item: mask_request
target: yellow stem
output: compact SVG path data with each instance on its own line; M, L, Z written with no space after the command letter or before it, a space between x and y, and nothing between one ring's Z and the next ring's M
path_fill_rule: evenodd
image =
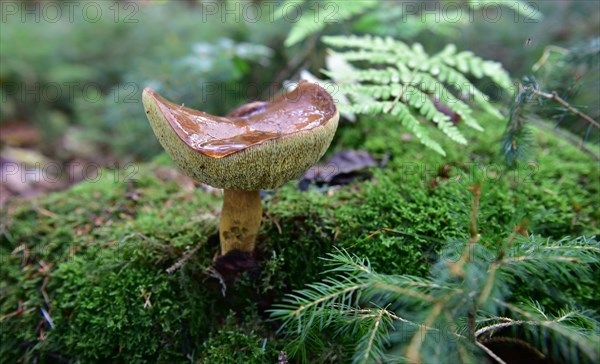
M224 190L224 198L220 226L220 234L221 254L224 255L230 251L236 249L247 252L253 251L257 234L261 224L262 216L262 206L259 191L251 191L229 190Z

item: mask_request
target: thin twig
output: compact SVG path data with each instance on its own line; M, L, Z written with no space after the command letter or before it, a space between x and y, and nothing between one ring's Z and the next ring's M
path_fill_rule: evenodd
M313 52L315 47L317 43L318 34L315 34L308 38L305 48L304 46L305 51L289 61L284 69L279 72L272 83L273 85L277 85L285 80L289 78L300 68L306 68L310 63L310 59L309 55Z
M483 350L491 357L495 360L500 364L508 364L498 356L492 351L484 345L478 342L475 342L476 345Z
M532 66L532 70L535 72L545 65L550 56L550 52L554 51L563 55L567 55L569 52L569 50L556 46L551 45L545 47L541 58Z
M277 229L279 234L282 235L283 233L282 229L278 221L267 213L265 213L265 216L275 225Z
M480 237L477 226L477 220L481 190L479 182L469 188L473 193L472 207L470 215L470 236L468 244L466 244L461 257L456 263L448 262L448 265L452 274L460 277L464 276L464 265L472 258L471 254L474 250L475 245L480 241Z
M560 262L579 263L581 259L570 257L548 257L540 258L529 256L519 256L505 259L498 264L504 265L519 262L534 260L544 260Z
M470 188L473 192L473 196L471 213L470 220L470 236L473 243L477 242L479 240L479 236L477 226L477 218L479 207L479 202L481 191L480 185L481 184L477 183Z
M211 266L212 267L208 267L206 271L209 275L209 276L214 278L218 280L221 286L221 293L223 297L226 297L226 292L227 286L223 277L215 268Z
M189 251L181 258L174 264L165 271L169 274L171 274L182 267L199 249L204 243L203 242L198 244L195 247Z
M489 318L477 320L478 323L481 323L489 321L502 321L509 322L513 321L513 320L507 317L491 317L493 318Z
M25 313L28 313L35 310L35 308L33 308L25 309L25 306L24 306L22 301L19 301L17 310L14 311L10 313L0 316L0 322L12 317L17 316L17 317Z
M430 295L414 292L408 289L403 288L388 284L378 282L375 284L375 288L392 292L405 296L413 297L431 303L435 302L434 298Z
M537 90L531 87L525 87L524 89L538 96L543 97L547 99L553 100L559 103L574 114L578 116L582 119L593 125L597 128L600 128L600 124L589 116L580 111L572 106L566 101L559 96L555 90L549 93Z
M508 322L499 323L481 328L475 332L475 336L477 337L489 331L513 326L517 326L525 324L532 324L532 322L521 321L517 321L511 320L512 321Z
M376 338L377 330L380 325L383 318L383 317L387 311L388 310L382 309L380 313L376 316L377 318L375 324L375 326L371 335L368 340L368 344L366 349L365 352L364 358L365 362L368 361L370 352L371 352L373 344Z

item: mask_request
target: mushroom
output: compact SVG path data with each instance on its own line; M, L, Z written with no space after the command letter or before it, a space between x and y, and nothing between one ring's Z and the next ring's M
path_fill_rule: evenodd
M175 104L165 99L149 88L144 88L143 101L145 111L155 134L162 146L183 172L201 182L225 190L220 226L220 242L222 256L235 249L245 252L253 252L262 217L262 208L259 190L276 188L288 181L300 176L320 159L330 145L338 124L339 114L332 98L324 89L314 83L302 82L292 91L284 94L269 102L253 102L237 108L224 117L215 116Z

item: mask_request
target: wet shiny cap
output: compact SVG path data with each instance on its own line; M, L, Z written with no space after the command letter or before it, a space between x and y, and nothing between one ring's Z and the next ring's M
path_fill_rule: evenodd
M215 116L175 104L165 99L149 88L144 89L144 99L152 101L158 108L161 117L166 121L182 142L195 151L211 158L222 158L269 141L274 141L280 138L307 131L322 126L335 117L337 122L337 110L332 98L324 89L314 83L302 82L292 91L282 95L269 102L255 102L244 105L234 110L224 117Z
M142 98L146 115L158 140L173 160L185 173L201 182L218 188L251 191L276 188L282 184L301 175L321 158L331 143L338 125L339 114L331 96L316 84L300 83L296 89L267 102L254 102L241 106L223 117L215 116L178 105L168 101L149 89L145 89Z

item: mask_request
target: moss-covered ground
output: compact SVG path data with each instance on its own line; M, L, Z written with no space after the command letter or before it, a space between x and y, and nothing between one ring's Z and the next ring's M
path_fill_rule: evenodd
M264 198L264 218L257 249L260 270L242 274L235 282L227 281L224 297L223 286L210 268L218 249L217 227L221 197L219 192L194 187L174 169L165 155L137 169L133 176L104 169L100 179L81 183L64 192L51 194L32 201L13 201L3 209L0 236L0 362L131 362L274 363L285 342L277 333L277 323L268 321L265 310L288 292L322 277L323 263L319 258L339 247L368 258L379 272L424 275L439 254L456 254L451 244L442 250L442 243L462 239L468 234L469 195L466 188L478 179L483 185L479 222L484 244L499 244L518 223L523 233L552 237L598 235L600 215L599 190L600 172L598 164L566 142L541 130L533 130L534 147L530 162L508 171L498 154L504 121L488 118L480 122L487 128L484 133L467 133L470 141L467 147L445 142L446 158L435 154L383 120L342 125L328 154L347 149L368 150L374 157L389 160L384 168L372 168L372 178L329 189L312 188L302 193L294 180ZM563 287L570 298L593 308L600 304L599 273L595 282L583 282L579 287ZM554 303L553 292L522 291L516 297L531 296L545 303ZM333 344L327 355L330 362L340 361L340 349ZM182 268L165 271L181 260Z

